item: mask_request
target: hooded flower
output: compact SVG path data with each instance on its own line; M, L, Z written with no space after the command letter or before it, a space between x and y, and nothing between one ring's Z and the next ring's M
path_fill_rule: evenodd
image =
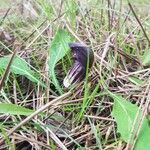
M81 81L85 78L86 74L86 69L88 68L86 67L91 68L94 60L94 55L92 50L85 45L80 43L75 42L73 43L69 43L69 46L71 50L73 58L73 64L69 71L68 72L65 78L64 79L63 83L65 87L68 87L73 84L77 83Z

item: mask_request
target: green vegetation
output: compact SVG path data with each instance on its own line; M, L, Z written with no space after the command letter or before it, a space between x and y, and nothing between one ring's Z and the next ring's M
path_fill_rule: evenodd
M117 1L91 0L35 0L31 1L27 0L17 0L13 1L7 0L1 1L0 12L0 149L15 149L19 150L25 148L32 149L53 150L57 149L70 150L95 150L102 149L107 150L126 149L145 150L149 149L150 133L149 119L150 109L150 27L150 0L144 0ZM86 70L86 76L84 80L74 86L66 89L63 84L63 80L72 64L72 56L68 44L71 42L78 42L85 43L93 50L95 58L92 68Z

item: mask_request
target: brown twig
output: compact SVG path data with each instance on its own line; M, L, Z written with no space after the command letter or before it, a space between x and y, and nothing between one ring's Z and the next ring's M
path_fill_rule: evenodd
M14 58L17 51L18 51L19 47L17 46L14 50L14 51L11 57L6 69L4 73L0 82L0 92L2 88L7 77L9 73L10 67Z
M63 100L63 99L71 94L70 90L69 92L66 93L62 95L51 101L37 110L26 118L21 122L13 128L11 129L7 136L8 137L18 129L29 121L34 117L36 116L41 112L42 112L48 108L52 105L58 102L59 101ZM0 144L2 144L5 140L3 137L0 141Z
M9 12L11 9L12 8L8 8L8 9L5 14L0 23L0 27L2 25Z
M110 13L111 5L110 0L107 0L108 4L107 3L108 11L108 31L112 30L111 29L111 17Z
M150 47L150 40L142 24L136 14L130 2L128 0L128 4L131 10L134 15L142 30L149 44Z

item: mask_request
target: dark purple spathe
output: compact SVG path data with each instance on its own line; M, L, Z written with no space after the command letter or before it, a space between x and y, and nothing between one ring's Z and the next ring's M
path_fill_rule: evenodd
M74 61L72 66L68 72L66 78L65 76L64 83L63 81L65 87L67 87L71 84L72 84L82 81L85 77L86 73L86 69L88 65L90 69L91 65L92 66L94 60L94 56L93 51L84 44L76 42L72 42L74 43L69 43L69 46L71 50L73 58L73 62Z

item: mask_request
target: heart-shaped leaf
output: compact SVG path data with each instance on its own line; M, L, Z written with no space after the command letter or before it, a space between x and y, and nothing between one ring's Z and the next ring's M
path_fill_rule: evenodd
M114 117L117 124L117 128L119 133L121 134L121 138L126 142L128 142L129 138L131 134L131 129L132 131L134 121L138 111L139 111L140 117L141 119L142 113L140 109L135 105L126 100L120 96L116 95L117 94L110 93L110 96L114 99L114 103L113 107L112 116ZM150 148L150 130L149 123L146 117L145 116L141 126L140 131L137 138L135 146L135 150L145 150ZM135 130L137 130L138 124L140 123L140 119L138 117L138 121L137 121L135 126ZM134 130L133 133L134 134L135 134ZM130 143L131 145L133 144L131 143Z

